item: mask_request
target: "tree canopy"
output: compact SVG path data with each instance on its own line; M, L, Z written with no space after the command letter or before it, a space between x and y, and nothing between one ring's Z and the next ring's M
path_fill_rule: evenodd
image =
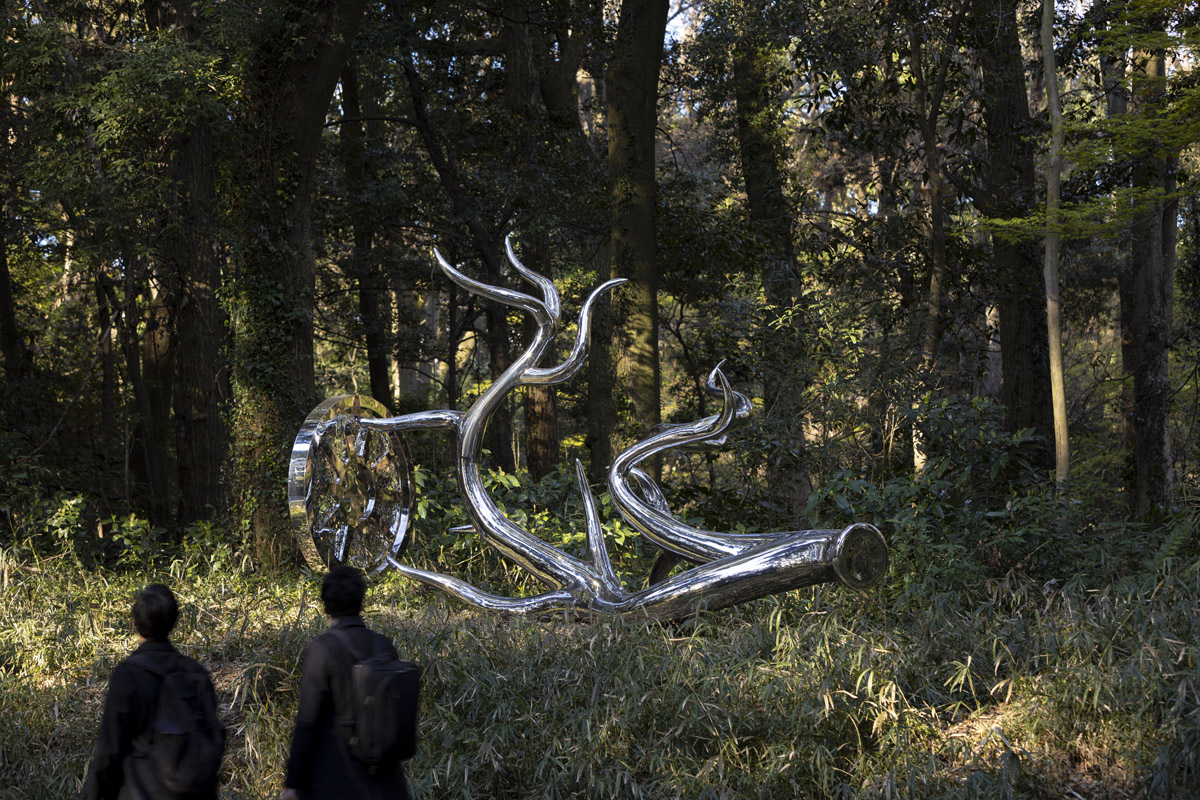
M524 348L532 330L520 314L460 292L432 267L432 247L485 283L511 282L502 247L510 233L523 261L557 281L571 309L604 278L632 279L597 319L590 368L568 387L530 387L508 401L488 425L488 450L497 470L541 480L570 457L583 457L599 480L616 450L661 421L695 420L712 409L702 382L719 360L758 412L721 454L671 456L656 467L686 513L716 525L773 528L822 524L847 485L949 481L993 511L1021 493L1046 492L1090 504L1095 520L1163 519L1197 491L1196 167L1200 125L1196 10L1189 4L1155 0L1050 8L1052 60L1039 34L1041 8L1006 0L946 4L709 2L685 5L536 2L419 6L339 0L258 4L21 1L4 6L1 322L4 370L2 469L24 497L77 496L96 536L135 518L175 540L200 521L221 523L264 566L294 559L283 496L287 452L300 420L322 396L367 393L394 411L467 407ZM1061 190L1047 215L1053 97L1062 98ZM1053 238L1061 292L1048 330L1044 247ZM1066 482L1052 480L1057 426L1071 453ZM1066 418L1051 414L1051 384L1061 372ZM440 470L450 455L432 445L417 461ZM1064 355L1052 375L1051 335ZM1086 535L1065 518L1060 533Z

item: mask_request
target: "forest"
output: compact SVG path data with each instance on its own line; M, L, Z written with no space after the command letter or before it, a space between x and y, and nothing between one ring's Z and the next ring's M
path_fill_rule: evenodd
M801 589L674 623L488 616L386 570L371 581L369 622L425 668L421 750L409 769L415 797L1179 798L1200 796L1200 6L1178 0L788 0L451 0L406 6L397 0L4 0L0 127L0 798L59 798L79 791L111 668L131 647L129 600L150 579L170 582L184 607L177 644L212 670L230 737L223 797L278 796L305 643L325 626L287 509L288 456L304 418L325 397L359 394L395 413L469 409L532 345L532 315L461 289L438 268L434 250L477 282L526 291L505 247L562 292L564 335L540 366L563 359L589 293L613 278L626 282L595 303L587 365L568 383L522 386L489 419L483 445L486 488L504 513L555 547L582 550L585 513L573 463L585 467L615 567L627 586L645 585L657 549L622 518L604 484L615 456L665 423L693 423L721 408L705 384L717 365L754 407L718 451L665 453L650 467L676 519L736 534L877 525L890 547L888 576L865 594L831 584ZM405 561L519 598L540 586L465 526L452 441L433 430L410 433L416 499Z

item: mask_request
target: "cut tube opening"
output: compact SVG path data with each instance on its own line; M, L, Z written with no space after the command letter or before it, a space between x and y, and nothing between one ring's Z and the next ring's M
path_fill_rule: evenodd
M888 563L888 551L886 543L879 531L871 525L863 523L856 523L843 530L834 543L835 556L833 566L838 579L848 587L858 590L864 590L878 583L886 574Z

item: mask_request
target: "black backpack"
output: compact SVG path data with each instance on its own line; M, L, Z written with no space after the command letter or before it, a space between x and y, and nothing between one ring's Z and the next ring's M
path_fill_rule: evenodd
M173 654L164 669L147 656L134 654L126 662L160 676L155 715L148 729L135 744L135 754L145 756L162 786L174 799L215 794L225 745L226 731L218 718L210 678L202 668L180 668L178 654Z
M373 652L365 658L359 656L347 631L335 628L330 631L338 637L355 660L341 694L339 713L339 727L347 741L350 754L365 766L369 774L376 774L380 767L390 767L398 761L410 759L416 753L420 668L414 663L393 658L380 644L378 637L373 637Z

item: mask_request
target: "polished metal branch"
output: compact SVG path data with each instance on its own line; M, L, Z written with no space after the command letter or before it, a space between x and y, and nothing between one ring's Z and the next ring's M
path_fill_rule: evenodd
M625 281L609 280L590 293L580 312L574 346L562 364L545 369L537 366L559 332L561 301L553 282L522 265L506 239L507 258L520 275L540 290L541 298L475 281L434 252L444 274L469 292L530 313L538 325L532 343L465 412L436 410L386 418L378 404L363 398L333 398L317 407L301 429L293 453L289 483L293 522L303 551L314 568L347 561L378 569L390 568L484 610L521 614L566 610L592 614L617 614L654 619L675 619L816 583L836 581L861 591L879 581L887 570L887 545L874 526L857 522L842 530L808 530L750 534L721 533L685 525L672 517L661 489L639 465L654 455L673 449L693 450L721 446L732 422L753 412L749 398L732 390L718 364L708 378L705 389L723 400L720 413L689 424L658 426L652 435L618 454L609 471L609 491L623 518L666 553L695 565L634 592L626 590L611 565L596 505L581 464L575 466L585 510L587 554L583 559L554 547L509 519L486 493L479 464L484 428L507 394L520 386L556 384L571 379L587 361L592 306L600 295ZM402 431L446 427L454 432L457 451L457 482L471 525L493 548L547 585L546 592L516 599L487 592L453 576L413 567L402 562L413 497L413 480Z

